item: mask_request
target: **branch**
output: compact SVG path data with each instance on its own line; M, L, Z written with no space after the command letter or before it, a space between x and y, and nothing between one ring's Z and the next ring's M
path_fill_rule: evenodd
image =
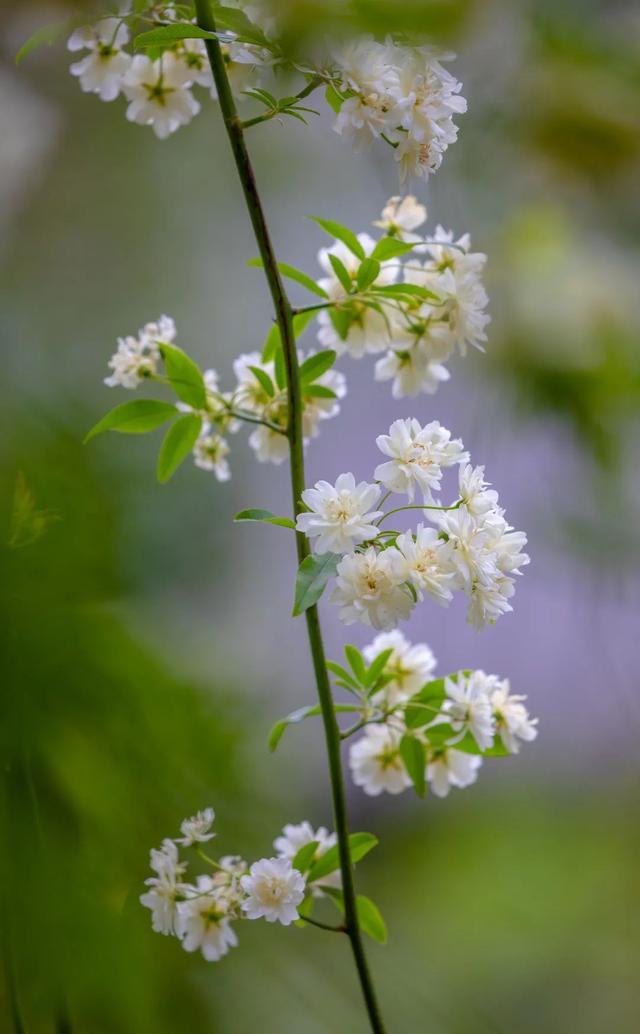
M206 47L217 90L220 107L274 305L276 319L281 335L288 398L291 487L294 513L300 512L300 499L305 486L302 422L303 408L299 379L297 351L291 306L283 286L238 113L228 79L220 45L217 39L207 39ZM334 708L317 607L313 606L305 612L308 635L323 721L330 774L335 825L338 841L345 910L345 923L359 977L372 1031L376 1034L386 1034L368 966L358 920L340 748L340 732ZM197 24L206 31L215 32L216 28L209 0L195 0ZM297 531L296 542L299 563L311 553L307 537Z

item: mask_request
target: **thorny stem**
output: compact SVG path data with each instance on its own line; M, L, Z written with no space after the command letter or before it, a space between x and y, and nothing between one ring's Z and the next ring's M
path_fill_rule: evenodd
M300 498L305 485L302 421L302 406L295 335L291 306L284 290L242 128L228 79L220 45L217 39L207 39L206 46L218 94L220 107L272 298L282 341L288 400L291 486L294 513L301 512ZM310 647L324 726L332 793L334 820L338 841L345 913L345 926L350 942L372 1031L376 1034L386 1034L366 958L358 921L341 755L340 732L334 707L317 607L313 606L305 612ZM216 27L209 0L195 0L197 23L204 30L215 33ZM299 563L311 553L307 537L297 531L296 542Z

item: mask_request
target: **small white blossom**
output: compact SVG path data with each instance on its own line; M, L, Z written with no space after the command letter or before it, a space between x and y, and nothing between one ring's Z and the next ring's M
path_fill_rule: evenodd
M475 517L480 517L495 509L498 502L498 493L490 488L489 484L484 479L484 466L473 467L470 463L460 466L459 473L459 495L468 513Z
M388 435L381 435L376 440L378 447L390 460L376 467L374 476L391 491L406 494L411 501L414 497L416 485L422 490L425 502L432 502L432 492L439 490L442 474L442 468L467 461L468 456L460 439L451 439L451 433L434 420L423 428L416 419L397 420L391 425Z
M279 465L285 462L289 455L289 444L287 436L270 428L261 426L256 428L249 437L248 442L255 455L258 462L263 463L269 462Z
M482 758L477 755L471 755L458 751L453 748L448 748L432 755L427 766L426 775L432 792L438 797L443 798L447 796L451 787L464 788L472 784L477 780L478 770L482 763Z
M103 101L114 101L123 87L123 79L131 64L131 56L122 49L129 37L127 26L119 18L102 18L93 25L81 28L73 32L69 38L67 46L70 51L75 52L85 49L90 53L70 66L71 74L77 77L84 92L96 93Z
M202 431L195 444L193 451L195 465L199 468L213 473L219 482L227 482L231 476L229 464L226 458L230 451L228 443L214 428L210 423L204 422Z
M211 832L211 827L214 821L215 815L213 808L209 807L203 811L199 811L195 816L183 820L180 827L182 837L177 839L176 843L186 846L190 846L196 843L205 843L213 838L216 834Z
M375 221L373 225L382 229L389 235L408 243L414 243L420 241L421 237L413 232L419 227L423 225L427 218L427 210L425 206L419 203L414 195L405 195L404 197L396 196L389 199L382 212L380 219Z
M391 630L399 620L408 618L414 605L414 601L408 589L403 583L403 559L400 553L392 547L379 553L370 546L366 551L345 556L337 567L336 585L330 598L331 602L338 606L340 619L347 625L357 621L381 630Z
M451 563L451 547L439 537L437 529L419 524L414 532L405 532L397 537L396 547L405 559L405 579L413 585L420 601L424 600L424 593L428 592L438 603L445 605L452 599L451 585L453 581L453 569Z
M491 700L496 722L496 731L500 736L506 749L513 753L518 753L520 745L519 741L531 742L537 737L537 719L532 719L523 703L525 696L511 694L509 681L505 679L498 683L491 694Z
M451 375L445 366L430 359L427 350L418 343L410 348L402 350L389 350L375 365L375 380L381 382L392 380L392 396L397 399L416 396L420 393L435 394L440 384L449 380Z
M441 711L446 714L453 730L463 736L469 731L481 750L489 749L493 743L495 732L495 722L490 697L490 691L496 680L494 676L487 676L481 671L473 671L468 677L459 672L457 679L445 678L445 690L446 698Z
M138 337L130 336L118 339L118 349L107 364L114 373L103 381L108 387L121 386L128 389L134 389L145 379L156 374L161 358L158 345L163 342L170 343L174 340L176 332L175 323L170 317L162 316L158 321L146 324L138 333Z
M152 912L152 927L155 932L168 936L175 933L177 916L177 897L183 886L181 882L186 866L179 861L178 848L172 840L165 839L160 850L153 849L150 854L150 865L156 876L148 878L144 883L151 889L140 896L140 903Z
M267 922L279 922L286 927L299 918L297 909L305 896L305 882L301 873L292 868L289 858L271 858L258 861L252 864L248 875L241 877L241 885L248 898L242 903L242 909L249 919L265 918Z
M381 692L387 703L391 706L408 699L416 693L433 677L436 666L436 659L430 647L425 644L411 644L400 630L394 630L376 636L372 643L364 648L363 653L369 665L384 651L391 648L392 652L384 667L384 674L393 678Z
M362 788L368 796L377 796L384 792L399 794L412 784L399 752L400 733L386 725L373 724L365 727L363 736L352 745L349 752L349 765L354 783Z
M228 907L225 898L218 893L213 879L208 876L199 876L196 885L184 900L179 902L177 908L176 934L181 940L183 948L190 953L200 950L206 961L217 961L229 952L229 948L234 947L239 943L227 913Z
M200 109L200 105L190 92L191 72L187 64L169 53L165 53L160 61L153 62L145 55L135 55L123 82L123 91L129 101L126 115L128 120L143 125L150 125L159 139L165 139L181 126L190 122Z
M331 848L337 844L337 837L335 833L330 833L322 826L315 830L307 820L297 824L288 824L283 828L282 834L274 840L274 847L280 857L287 858L292 861L299 850L308 844L314 842L318 844L314 856L314 862L323 856ZM341 872L337 868L334 872L321 877L320 884L325 886L336 887L341 887ZM322 896L322 886L312 883L310 887L313 895L317 897Z
M356 545L376 536L378 531L373 522L382 516L382 511L371 511L382 493L378 485L362 482L357 485L352 472L339 475L334 487L326 481L318 481L314 488L305 490L302 494L302 500L310 512L301 513L297 519L296 529L313 538L317 538L317 552L321 552L350 553Z

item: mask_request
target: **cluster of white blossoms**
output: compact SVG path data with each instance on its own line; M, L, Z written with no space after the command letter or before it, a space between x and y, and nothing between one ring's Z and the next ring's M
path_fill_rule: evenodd
M335 130L350 140L358 151L369 147L374 140L383 138L394 147L402 182L414 175L425 179L440 166L447 147L456 141L458 130L452 118L467 111L466 100L460 95L461 85L441 64L454 55L438 55L427 47L408 47L389 38L383 43L368 37L351 41L333 52L338 75L333 85L338 98Z
M422 794L427 784L438 798L447 796L451 787L463 788L475 782L484 757L517 753L521 742L535 740L537 720L531 718L523 702L525 698L511 693L508 680L476 670L435 679L436 659L427 644L412 645L399 630L377 636L361 655L362 665L354 647L347 647L347 657L352 663L352 672L331 664L338 685L361 697L361 705L349 708L360 713L360 720L352 731L364 733L350 748L349 765L354 783L372 797L384 792L399 794L412 785Z
M104 101L112 101L122 94L128 103L125 115L130 122L151 127L158 139L165 139L182 126L188 124L202 108L193 91L194 86L203 88L216 100L217 95L204 43L201 39L176 40L153 59L145 53L134 54L126 48L131 41L130 27L138 27L146 31L180 21L177 6L171 3L154 3L145 12L125 9L120 17L106 17L73 32L68 41L68 49L74 52L86 51L83 57L71 65L71 73L77 77L83 91L97 94ZM239 92L258 80L259 71L272 60L267 50L249 43L234 42L233 34L227 34L227 40L221 44L229 77L234 88Z
M327 100L336 114L335 131L351 141L358 151L381 139L393 148L401 183L414 176L425 179L440 166L445 151L457 138L458 129L452 118L467 111L460 84L441 64L453 57L424 46L412 46L389 37L382 43L368 36L321 48L315 60L288 61L279 47L277 24L259 4L230 0L226 7L240 11L243 19L238 32L229 30L221 11L219 37L229 80L237 97L249 96L267 108L266 118L287 113L305 122L305 115L318 113L300 103L311 93L324 86ZM106 17L73 32L67 44L70 51L84 53L70 68L84 91L97 94L103 101L114 101L121 93L128 103L126 115L130 122L151 126L158 138L164 139L191 121L201 108L193 87L203 88L216 100L217 95L203 40L187 37L195 19L193 5L149 2L148 6L124 4L120 17ZM306 83L299 94L279 100L261 86L269 72L274 72L304 75ZM165 27L173 33L177 24L186 34L184 39L168 36L165 41L154 40L144 52L133 54L136 36Z
M340 878L336 836L322 827L316 830L306 821L296 825L286 825L274 842L275 855L249 864L238 856L224 856L214 861L202 848L216 835L211 830L215 817L212 807L181 823L181 837L163 840L161 847L150 852L150 866L154 874L145 881L148 890L139 897L142 904L151 911L153 931L177 937L187 952L200 951L207 961L217 961L239 942L232 924L241 919L260 919L288 926L310 913L314 899L323 896L325 888L339 895ZM190 882L187 876L187 863L180 857L179 848L191 848L209 871Z
M356 483L353 473L341 474L334 486L323 480L301 494L306 510L298 516L296 528L317 541L317 552L342 555L336 567L336 585L329 600L338 606L340 618L347 624L358 622L386 631L409 617L415 605L427 596L446 606L458 589L468 597L468 621L478 630L512 609L509 601L514 592L514 577L530 559L523 551L527 540L524 532L515 531L507 522L497 496L484 479L484 467L472 467L462 442L436 421L423 426L415 419L395 420L387 434L377 437L377 446L386 459L374 469L374 483ZM447 507L437 501L445 468L458 466L458 500ZM382 527L387 517L406 511L421 510L424 518L413 530L399 531ZM380 508L393 493L406 497L406 502L385 512ZM421 495L422 503L414 503L417 494Z
M375 380L392 382L392 395L397 398L433 392L451 376L445 364L457 350L464 357L470 345L482 351L490 318L485 310L489 301L481 279L487 255L472 251L468 233L456 239L454 233L438 225L432 237L422 237L415 232L427 220L427 209L410 195L390 198L375 226L383 230L386 236L376 242L368 233L357 234L360 256L342 240L320 250L317 258L326 275L316 282L332 304L318 313L318 339L322 345L357 359L367 354L384 354L375 364ZM374 275L363 290L361 268L371 257L375 265L367 264ZM400 242L394 258L378 261L377 257L392 249L395 242Z
M108 363L111 373L103 382L110 387L121 387L132 390L147 382L171 383L179 396L174 413L195 413L201 420L199 434L192 447L194 462L199 468L212 472L220 482L230 479L228 433L237 433L243 422L254 426L248 441L258 461L279 464L288 458L287 415L287 396L283 373L274 360L264 361L259 352L243 354L236 359L233 366L236 382L232 392L220 391L218 373L213 368L201 372L175 344L176 326L171 317L163 316L158 320L147 324L135 335L119 338L117 350ZM346 380L343 374L331 368L336 354L311 352L299 352L305 442L318 435L321 422L337 415L340 409L339 402L346 394ZM189 366L175 368L176 361Z

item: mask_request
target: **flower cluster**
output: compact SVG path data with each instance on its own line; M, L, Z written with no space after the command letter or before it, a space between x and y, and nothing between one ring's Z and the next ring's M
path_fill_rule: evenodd
M202 469L213 472L219 482L230 479L228 433L236 433L244 422L255 426L248 441L259 462L282 463L288 456L287 417L287 401L283 369L274 359L265 361L259 352L240 355L234 363L235 387L231 392L220 391L218 373L213 368L202 371L175 345L176 327L171 317L163 316L157 321L146 324L136 335L119 338L117 351L109 361L110 375L104 380L107 386L136 389L145 381L168 383L174 388L179 399L174 414L191 413L200 420L197 436L191 445L195 464ZM321 422L337 415L340 401L346 394L346 381L343 374L331 368L336 354L311 352L299 354L303 409L303 430L306 442L318 434ZM166 405L148 400L147 406L160 405L161 423L172 417ZM149 426L133 427L111 425L115 430L150 430L159 424L152 422Z
M440 383L450 378L446 364L456 350L464 357L470 345L483 351L489 317L486 311L488 299L481 277L487 257L482 253L472 252L468 233L454 240L455 235L438 224L432 237L420 237L415 231L426 222L427 209L412 196L392 197L374 224L386 233L378 242L366 233L357 234L356 245L340 240L318 252L319 262L326 275L316 282L331 303L318 314L320 344L359 359L366 354L386 353L375 364L375 378L379 381L391 381L394 398L435 393ZM363 290L363 265L371 271ZM381 259L387 252L394 258Z
M353 781L372 797L385 792L398 795L413 784L422 796L427 785L437 797L446 797L451 787L463 788L475 782L484 756L498 756L517 753L521 742L535 740L537 720L531 719L523 702L525 698L510 693L509 681L479 670L459 672L439 679L434 678L436 663L433 653L426 644L412 645L400 631L379 634L361 654L352 645L345 650L351 671L331 663L337 685L360 697L360 704L346 707L361 718L352 729L342 735L346 738L363 729L363 735L350 747L349 762Z
M319 87L325 88L326 99L336 114L334 129L361 150L382 139L392 147L402 183L413 176L425 179L440 166L445 150L456 140L458 130L452 118L467 111L460 84L441 64L453 57L424 46L412 46L389 37L382 43L362 36L338 45L329 44L314 58L289 62L279 47L276 22L259 5L237 1L231 3L242 15L233 19L240 31L229 30L223 11L218 11L220 43L230 84L239 97L248 96L262 104L266 111L251 123L287 114L306 122L306 115L319 113L301 102ZM203 40L189 37L191 4L151 3L124 10L120 17L105 17L72 33L67 45L72 52L83 52L83 56L70 67L84 91L97 94L103 101L113 101L122 93L128 103L126 115L130 122L151 126L159 139L164 139L197 116L201 106L192 89L198 86L218 98ZM261 86L267 72L276 70L304 76L305 84L297 95L279 100ZM154 38L142 53L134 54L128 44L153 29ZM176 25L186 38L175 38Z
M187 952L200 951L207 961L217 961L239 942L232 923L244 919L260 919L288 926L300 919L309 918L315 899L327 894L340 898L340 878L336 836L322 827L316 830L307 822L286 826L274 842L275 855L249 864L238 856L224 856L214 861L201 847L216 835L210 831L215 817L212 807L181 823L181 837L163 840L161 847L150 852L150 864L153 874L145 882L148 889L140 897L141 904L151 911L153 931L177 937ZM209 870L189 882L187 875L187 864L180 856L179 847L191 848ZM375 838L370 837L370 846L375 846Z
M380 44L371 38L362 38L348 43L333 53L337 74L334 84L338 113L334 129L350 140L358 150L366 148L375 140L383 138L394 147L402 182L414 175L425 179L440 166L447 147L457 139L457 128L452 118L467 111L466 100L460 95L461 85L442 65L441 61L454 55L437 55L428 47L408 47L389 39Z
M215 99L217 95L204 44L201 39L173 40L170 47L162 48L159 56L153 58L143 53L135 55L126 49L131 37L130 27L141 27L146 31L175 23L178 19L178 11L175 4L151 4L146 12L125 13L119 18L106 17L73 32L68 41L68 47L72 52L87 51L85 55L71 66L71 73L77 77L83 91L97 94L104 101L114 101L121 93L128 103L126 116L129 121L151 127L158 139L165 139L183 125L187 125L202 108L193 93L193 86L202 87ZM253 44L234 42L232 34L228 41L221 43L229 76L234 88L240 91L256 80L259 69L270 61L269 52Z
M468 597L468 621L478 630L512 609L509 601L514 591L514 576L530 560L523 551L527 535L514 530L506 521L496 493L484 480L484 467L472 467L462 442L436 421L423 426L415 419L395 420L387 434L377 437L377 446L386 459L374 469L374 483L356 483L353 473L341 474L334 486L322 480L301 495L306 510L298 516L296 528L317 541L318 552L340 554L331 602L338 606L340 618L347 624L358 622L386 631L410 616L415 605L427 595L446 606L458 589ZM458 466L458 500L447 507L436 501L445 468ZM402 532L381 527L387 517L408 510L421 510L424 519L412 530ZM383 512L380 507L393 493L407 497L408 503ZM422 503L413 504L417 494L422 495Z

